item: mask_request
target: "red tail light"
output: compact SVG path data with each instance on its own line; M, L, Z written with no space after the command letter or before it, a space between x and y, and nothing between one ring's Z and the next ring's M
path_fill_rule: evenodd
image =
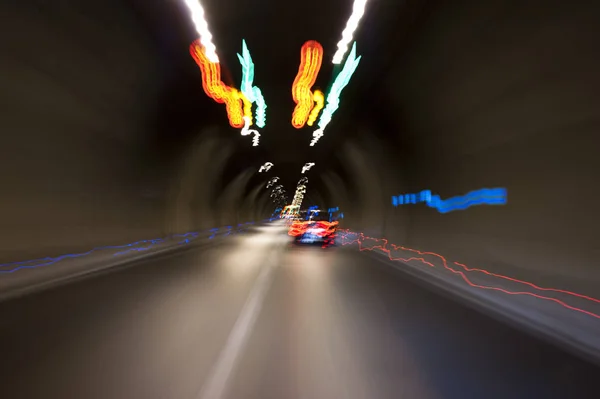
M308 223L304 222L299 222L295 221L297 222L293 222L288 231L288 234L295 237L303 235L306 231L308 227Z
M334 233L338 225L338 221L330 222L324 221L312 222L302 221L304 222L295 221L290 227L288 231L288 235L296 237L301 236L306 233L308 229L319 229L320 231L313 233L322 237L328 236Z

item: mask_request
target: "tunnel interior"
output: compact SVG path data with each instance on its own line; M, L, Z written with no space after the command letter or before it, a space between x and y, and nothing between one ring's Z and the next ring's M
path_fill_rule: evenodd
M269 218L276 207L264 185L276 175L290 198L300 177L310 178L304 204L342 208L344 227L422 250L433 251L487 269L550 280L560 278L569 286L589 293L600 281L596 235L599 158L600 56L597 50L599 8L594 2L575 4L547 0L541 19L538 2L412 1L379 1L371 3L355 36L362 60L323 139L310 148L311 129L296 129L289 123L294 105L290 87L298 68L300 47L308 39L318 40L324 47L326 61L331 57L352 3L304 1L304 8L316 11L307 18L285 3L239 1L235 7L208 0L205 5L226 82L237 85L241 71L236 56L245 38L256 65L255 82L263 88L269 118L258 147L228 124L224 107L204 95L200 71L187 50L197 35L184 2L108 1L100 2L32 2L0 5L11 40L2 42L4 59L1 66L3 194L0 210L4 234L0 252L4 263L117 243ZM504 187L509 195L506 206L483 206L442 214L422 204L392 206L391 196L430 190L444 198L487 187ZM334 67L325 61L314 88L327 89ZM268 161L275 165L268 173L258 173L259 166ZM299 172L306 161L316 165L304 175Z
M32 0L0 2L0 19L4 35L0 43L0 181L3 189L0 204L0 397L33 399L270 398L599 398L600 332L600 247L597 242L600 148L600 1L342 0L293 2L257 0ZM317 89L323 93L321 119L294 126L298 77L321 45L323 60L308 95L312 113L317 106ZM222 102L228 89L247 119L247 65L244 42L255 65L254 82L266 100L266 126L261 126L256 97L244 128L229 119L237 108ZM337 224L281 218L280 209L292 202L299 182L307 182L302 208L339 209ZM366 5L340 64L334 63L336 51L360 4ZM307 230L335 232L306 246L293 232L298 223ZM350 59L358 63L355 72L344 82L339 104L331 98ZM338 107L317 143L314 136L329 106ZM210 35L220 62L201 63L210 56ZM201 4L208 29L190 11Z

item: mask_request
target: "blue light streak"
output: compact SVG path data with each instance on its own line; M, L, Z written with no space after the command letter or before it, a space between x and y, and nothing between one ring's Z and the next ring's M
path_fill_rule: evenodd
M470 192L462 196L457 196L442 200L439 195L432 195L430 190L424 190L417 194L404 194L396 196L392 196L392 204L395 208L400 205L411 204L424 203L428 206L436 209L441 213L446 213L458 210L464 210L472 206L481 205L505 205L507 202L507 190L504 188L493 188L491 189L486 188Z
M316 216L319 214L317 205L312 206L308 207L305 220L309 220L311 216ZM311 211L315 211L311 213Z
M212 228L214 229L210 229L210 232L214 233L210 236L209 235L209 239L213 239L215 237L219 230L219 228Z
M189 232L181 234L175 234L164 238L160 238L143 240L121 245L113 245L96 247L88 251L80 253L65 254L54 257L47 257L15 262L0 264L0 269L5 268L10 268L5 270L0 270L0 275L13 273L20 270L33 269L50 266L65 260L81 258L101 251L126 249L115 253L111 256L119 256L133 252L144 252L149 250L157 245L173 239L184 239L177 244L186 245L199 237L200 232ZM208 239L214 238L221 228L214 228L207 231L213 233ZM232 226L226 226L228 235L232 234ZM243 225L251 225L256 222L248 222ZM244 231L243 227L237 231Z
M339 207L333 207L335 208L330 208L328 209L329 217L329 222L332 222L334 217L334 213L339 212ZM342 219L343 218L343 214L341 214Z

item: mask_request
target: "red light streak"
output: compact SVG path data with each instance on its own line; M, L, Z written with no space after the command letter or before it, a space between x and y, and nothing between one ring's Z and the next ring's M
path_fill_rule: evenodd
M455 264L463 268L469 272L480 272L492 276L503 279L527 285L535 289L542 291L549 291L561 293L574 296L595 302L600 303L600 299L597 299L592 297L577 293L560 289L540 287L532 283L525 281L520 280L506 276L490 272L482 269L470 268L465 265L458 262L452 262Z
M306 232L308 225L307 223L299 222L293 222L290 227L287 233L291 236L297 237L302 235Z
M408 258L394 257L391 252L399 250L413 252L422 255L430 255L436 257L441 260L443 267L454 274L459 275L469 286L482 289L498 291L510 295L524 295L554 302L568 309L582 313L600 319L600 315L568 304L558 299L537 294L525 291L511 291L496 287L481 285L472 282L463 271L457 270L449 266L446 258L439 254L432 252L425 252L393 244L389 244L392 249L388 249L388 240L383 238L374 238L365 236L361 233L354 233L347 230L340 230L340 235L342 239L342 245L358 244L360 251L371 251L378 249L385 253L391 261L400 261L404 262L417 261L435 268L434 264L420 257L412 257ZM470 268L463 264L456 262L452 262L462 268L467 272L475 272L526 285L540 291L549 291L564 294L598 303L600 303L600 299L595 298L570 291L560 289L540 287L530 282L521 280L480 269ZM347 241L349 234L356 234L357 238ZM365 241L374 241L375 245L365 246Z
M244 115L243 103L241 93L237 90L228 86L221 81L221 75L220 64L212 62L207 58L204 48L199 40L195 40L190 46L190 53L201 70L203 88L206 94L218 103L225 103L230 125L235 128L244 128L244 122L243 117Z
M317 233L317 235L323 237L331 235L335 232L339 222L336 221L332 222L320 221L316 222L304 221L294 221L289 228L288 233L291 236L297 237L302 235L306 233L309 227L319 228L324 230L321 232Z
M301 49L301 63L292 87L292 95L296 106L293 112L292 120L292 124L295 128L300 129L305 125L314 106L314 97L311 88L315 83L322 63L323 55L323 48L319 42L310 40L306 42Z

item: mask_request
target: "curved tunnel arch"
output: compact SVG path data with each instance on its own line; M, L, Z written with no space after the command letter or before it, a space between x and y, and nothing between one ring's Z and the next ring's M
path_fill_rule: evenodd
M0 44L0 188L0 326L5 382L1 388L37 392L6 397L204 397L199 388L215 380L228 393L211 397L337 397L458 396L489 397L561 397L553 382L566 388L564 396L583 397L598 373L528 334L531 326L552 341L561 334L567 347L593 342L598 353L600 267L597 237L600 166L600 53L598 49L600 2L485 0L372 0L356 34L361 63L342 95L340 107L316 147L308 147L314 128L293 129L290 122L294 105L291 92L303 40L319 39L328 57L314 87L326 88L336 68L329 62L352 2L308 0L300 6L272 0L266 8L260 1L203 1L227 82L238 83L242 72L236 56L245 37L257 68L256 79L269 105L259 148L229 125L225 107L204 94L200 71L187 50L196 35L184 2L135 0L31 0L0 2L4 37ZM274 201L266 182L278 175L290 201L300 178L309 177L303 206L340 207L340 228L365 234L349 245L343 232L334 239L338 245L298 249L279 222L213 241L208 229L266 220L281 203ZM395 206L392 197L428 189L446 199L486 187L506 187L509 201L505 206L480 206L444 213L422 203ZM526 335L488 316L519 312ZM382 242L392 263L375 264ZM147 240L196 231L184 239ZM267 160L275 164L269 172L257 172ZM471 309L453 299L463 294ZM516 383L518 394L509 394L508 383ZM302 175L306 161L317 165Z
M142 16L125 3L114 1L60 8L41 1L37 12L16 4L1 5L8 15L7 29L16 32L1 73L6 110L2 151L4 193L0 216L9 233L2 243L2 257L9 261L156 236L220 224L232 224L268 216L274 207L264 186L268 176L281 175L290 198L293 194L303 160L312 160L318 165L309 173L308 200L324 207L344 205L347 226L372 231L420 248L438 251L477 264L587 277L599 282L599 271L590 267L598 253L594 246L594 219L583 211L595 208L598 159L595 155L600 63L591 34L598 11L591 5L566 8L553 1L547 3L548 20L534 30L524 22L534 11L532 6L496 0L497 9L508 9L511 13L495 14L476 2L429 2L424 13L406 19L419 21L418 27L406 23L404 40L393 40L391 25L376 27L391 34L380 38L379 47L364 46L364 61L326 135L315 149L293 151L309 142L311 129L292 131L288 121L293 104L288 91L295 71L275 83L289 103L279 101L272 109L289 110L283 119L288 130L275 123L264 130L264 146L279 151L271 158L268 151L247 149L248 141L226 125L224 108L205 97L201 90L200 73L185 51L172 50L189 44L190 24L158 24L160 17L186 22L181 10ZM510 205L487 212L481 208L441 215L419 206L392 208L390 195L430 188L446 198L486 186L508 187ZM229 60L238 49L240 38L229 33L218 39ZM387 39L391 39L382 67L373 70L378 50ZM277 163L272 175L256 176L255 171L267 159ZM177 77L182 83L161 102L163 86ZM574 193L580 206L572 207L556 193ZM169 118L157 122L162 102L170 104ZM167 156L159 154L172 139L175 143ZM297 48L281 56L297 57ZM373 39L363 31L360 42ZM232 77L238 65L230 63ZM494 30L480 24L485 19ZM566 241L572 250L562 250ZM398 17L387 16L388 24Z
M168 208L169 212L166 221L169 233L179 233L191 231L196 228L205 228L212 227L213 220L217 219L212 211L214 199L218 194L214 190L218 176L216 172L223 169L232 152L218 134L218 129L213 128L198 137L192 144L183 159L172 188ZM202 213L207 216L198 220L196 213Z

